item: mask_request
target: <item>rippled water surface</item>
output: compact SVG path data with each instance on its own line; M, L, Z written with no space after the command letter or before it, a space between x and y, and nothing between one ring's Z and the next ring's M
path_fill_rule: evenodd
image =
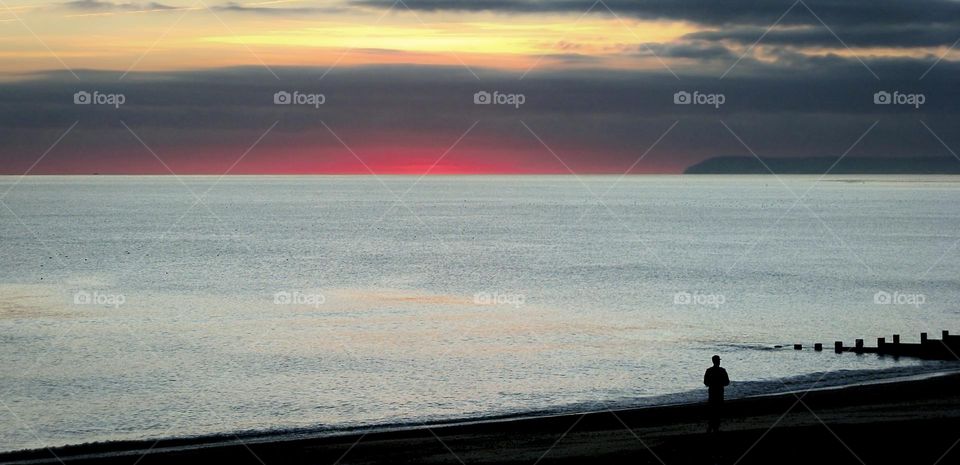
M960 330L960 209L958 178L808 177L664 176L614 177L407 177L0 177L0 192L12 188L0 207L0 431L0 450L105 440L391 423L534 411L696 400L709 356L720 352L734 382L733 396L875 377L868 370L883 369L886 375L940 370L944 364L831 353L832 341L902 334L905 342L916 340L920 331ZM825 343L824 353L775 349L774 345Z

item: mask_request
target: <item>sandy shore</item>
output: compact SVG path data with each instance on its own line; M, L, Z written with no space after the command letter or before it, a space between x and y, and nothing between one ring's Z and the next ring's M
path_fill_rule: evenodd
M244 442L203 439L92 444L53 449L0 454L0 463L21 463L192 464L218 463L268 465L280 464L465 463L538 463L723 464L883 464L887 463L933 465L960 463L960 373L932 378L736 400L727 403L724 431L716 435L706 435L703 405L685 405L436 426L398 431L373 432L309 438L269 437L245 438Z

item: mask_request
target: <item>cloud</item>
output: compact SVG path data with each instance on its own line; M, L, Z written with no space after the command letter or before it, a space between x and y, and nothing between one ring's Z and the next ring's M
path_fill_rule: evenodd
M939 24L921 25L907 24L905 25L862 26L850 27L843 30L842 40L847 46L858 47L918 48L924 47L951 46L960 36L960 30L957 25ZM751 45L763 36L761 44L767 46L817 47L840 48L844 46L831 31L822 26L810 26L806 27L768 30L760 27L745 27L700 31L684 35L685 39L735 43L742 45Z
M348 11L350 8L338 6L314 7L316 6L294 7L272 6L265 6L261 3L247 4L236 2L229 2L212 7L216 10L239 13L245 13L271 15L312 14L336 14Z
M117 3L108 1L96 0L76 0L63 3L62 6L69 9L90 12L132 11L161 10L170 10L177 9L177 7L172 6L155 2L139 3Z
M625 51L633 52L642 55L655 55L662 58L680 58L709 61L712 60L724 60L731 61L737 59L738 55L725 46L717 44L692 41L668 43L649 43L626 48Z
M226 167L275 120L279 124L242 170L275 166L272 157L283 159L285 168L319 157L351 157L324 127L327 123L360 157L402 158L442 152L477 120L477 127L450 156L451 163L481 163L486 155L528 167L555 160L523 126L521 120L576 170L614 172L627 166L669 126L679 120L678 126L649 159L651 169L677 171L689 164L712 155L744 153L744 149L719 122L722 118L760 155L837 156L876 120L883 122L852 154L914 156L943 154L943 148L918 121L922 120L940 132L948 145L960 146L948 129L960 124L960 92L951 78L960 72L959 63L944 61L922 81L917 80L933 59L883 58L866 60L884 79L878 83L856 60L839 56L813 56L783 52L774 62L763 63L747 59L722 81L715 75L682 74L679 81L659 71L545 69L520 80L515 73L479 68L480 82L460 67L399 65L340 67L318 81L325 68L277 68L284 80L276 81L263 68L249 67L197 71L132 73L119 82L117 72L82 71L84 81L68 80L61 71L37 75L28 80L0 83L0 165L10 174L26 168L68 125L80 121L73 133L38 167L43 173L78 162L92 171L106 172L138 153L147 162L156 163L119 122L125 122L179 172L213 172ZM120 109L74 104L71 96L79 90L124 93L127 101ZM927 102L922 108L874 105L873 94L880 90L925 93ZM273 94L279 90L323 93L327 99L323 107L273 105ZM525 94L526 102L521 108L474 105L473 94L480 90ZM726 94L726 103L720 108L675 105L672 96L680 91ZM675 55L723 54L709 47L666 48Z
M771 25L794 4L796 0L769 0L765 1L745 0L605 0L604 4L617 14L647 19L660 19L686 21L708 25ZM805 0L805 4L830 26L902 24L956 24L960 19L960 3L950 0L918 0L907 2L899 0L875 0L868 2L857 0ZM480 11L510 13L561 13L582 14L593 6L592 12L599 14L610 14L602 4L594 6L595 0L405 0L404 4L411 9L426 11ZM782 18L781 24L821 24L801 3L795 5L789 14ZM394 6L394 0L353 0L352 4L370 7L389 8Z
M694 24L703 30L688 34L674 43L636 47L626 46L624 52L650 56L652 50L658 57L714 61L739 56L740 52L732 53L729 49L750 47L759 40L765 53L779 54L788 49L816 48L841 50L847 47L899 49L944 47L953 45L960 37L960 0L919 0L908 2L897 0L875 0L867 3L857 0L773 0L759 2L754 0L607 0L602 3L586 0L406 0L404 5L414 10L434 12L490 12L504 14L528 14L563 13L578 16L587 12L600 16L613 14L640 19L681 21ZM353 5L381 8L395 7L393 0L352 0Z
M238 13L269 15L335 14L342 13L351 8L340 6L279 6L270 2L260 2L244 3L231 1L223 3L209 5L209 8L215 11ZM130 12L174 10L181 10L187 8L195 8L190 6L175 6L154 2L138 3L132 2L126 3L101 0L75 0L60 4L64 8L89 13Z

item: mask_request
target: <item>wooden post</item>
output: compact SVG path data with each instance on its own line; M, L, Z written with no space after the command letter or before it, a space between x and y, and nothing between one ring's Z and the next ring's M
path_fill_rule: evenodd
M943 330L942 333L942 339L945 341L949 336L949 331L947 330Z
M885 353L885 339L884 337L880 337L877 339L877 343L878 353Z
M900 344L900 335L896 334L894 334L893 337L893 344L897 345Z
M926 344L928 339L928 336L926 332L922 332L920 335L920 343L922 344Z
M835 341L834 345L835 351L835 353L839 354L842 353L843 349L843 345L842 341Z
M819 351L818 352L823 350L823 344L821 343L815 343L814 348L815 351Z
M794 350L802 350L802 344L794 344Z
M855 342L855 352L859 354L863 352L863 348L864 344L863 339L856 339Z

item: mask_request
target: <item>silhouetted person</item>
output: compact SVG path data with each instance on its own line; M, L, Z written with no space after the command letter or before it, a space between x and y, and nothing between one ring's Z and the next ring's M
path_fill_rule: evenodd
M708 402L709 419L707 432L719 432L722 410L724 399L724 387L730 384L729 378L725 369L720 367L720 358L717 354L712 357L713 366L707 369L704 375L704 383L708 388L709 395Z

